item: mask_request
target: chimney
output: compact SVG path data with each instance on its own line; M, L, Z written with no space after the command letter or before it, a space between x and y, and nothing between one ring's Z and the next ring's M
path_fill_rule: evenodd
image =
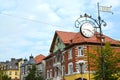
M8 59L6 62L7 63L9 63Z
M11 61L15 61L15 58L11 58Z
M29 59L33 59L32 53L30 57L29 58Z
M27 59L25 57L24 62L27 62Z

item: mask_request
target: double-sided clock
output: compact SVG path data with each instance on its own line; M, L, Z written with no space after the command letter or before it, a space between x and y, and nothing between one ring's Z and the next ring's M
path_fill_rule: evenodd
M95 32L95 29L91 23L87 22L86 22L82 24L80 28L80 31L83 36L87 38L89 38L93 36L94 36Z

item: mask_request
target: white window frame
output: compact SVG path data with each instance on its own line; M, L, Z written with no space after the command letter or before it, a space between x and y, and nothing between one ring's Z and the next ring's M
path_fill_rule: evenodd
M62 62L64 62L64 58L65 58L63 53L62 56Z
M54 71L54 77L57 77L57 72L55 68Z
M62 76L65 76L65 68L66 67L62 66Z
M79 46L77 47L78 49L78 57L83 56L84 56L84 52L83 51L84 47L83 46Z
M49 70L47 70L47 79L49 79Z
M72 59L72 49L69 49L68 52L68 59Z
M50 69L50 78L52 78L52 69Z
M68 73L69 75L73 74L74 70L73 72L73 63L72 62L68 64Z
M10 64L9 68L12 69L12 66Z

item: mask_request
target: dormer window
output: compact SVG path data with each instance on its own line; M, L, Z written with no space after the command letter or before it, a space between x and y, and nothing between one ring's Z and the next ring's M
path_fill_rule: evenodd
M104 42L105 42L105 38L102 38L101 41Z
M105 42L105 36L103 36L97 35L97 40L100 41Z

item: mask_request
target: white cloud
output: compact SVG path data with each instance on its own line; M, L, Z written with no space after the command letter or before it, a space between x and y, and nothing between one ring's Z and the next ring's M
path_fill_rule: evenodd
M0 10L14 10L12 9L16 8L17 5L16 0L0 0Z
M36 16L31 14L29 14L27 19L34 20L36 20Z

